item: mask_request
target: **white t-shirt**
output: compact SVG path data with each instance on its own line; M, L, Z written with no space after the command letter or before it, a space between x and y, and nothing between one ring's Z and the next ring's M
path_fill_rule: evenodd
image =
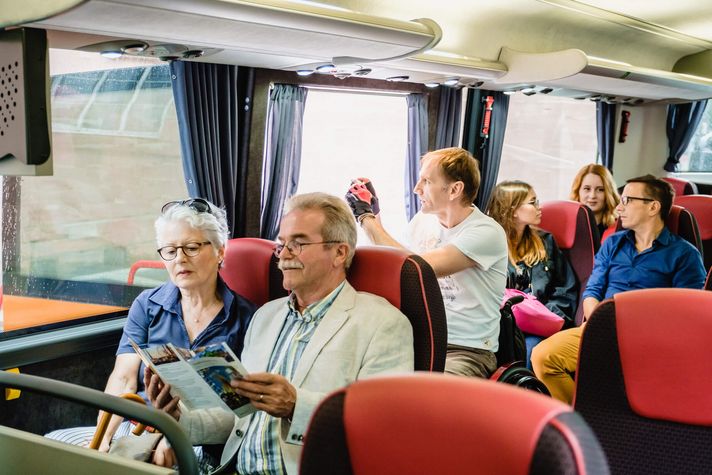
M435 215L419 213L411 221L409 226L410 250L419 254L451 244L476 263L473 267L438 279L446 310L448 330L448 343L474 348L484 349L496 352L498 348L500 308L506 284L508 252L505 232L499 224L475 207L473 212L457 226L449 229L442 226Z

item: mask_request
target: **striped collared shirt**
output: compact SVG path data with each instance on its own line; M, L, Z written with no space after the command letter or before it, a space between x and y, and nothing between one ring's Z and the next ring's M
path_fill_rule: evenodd
M296 308L294 294L288 301L288 313L269 360L267 371L280 374L291 382L301 357L318 325L344 286L345 280L323 299L310 305L300 314ZM244 439L237 456L237 472L242 475L265 474L286 474L279 442L279 420L263 411L257 411L251 417L246 429Z

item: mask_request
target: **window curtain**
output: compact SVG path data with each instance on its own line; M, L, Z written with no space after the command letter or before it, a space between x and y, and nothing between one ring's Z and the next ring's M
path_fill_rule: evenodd
M668 105L667 114L667 122L666 129L669 146L669 155L663 169L669 172L676 171L680 158L684 153L688 146L703 116L707 104L707 100L680 104Z
M475 201L475 205L484 212L486 208L490 195L496 184L499 170L508 114L509 97L501 92L472 89L468 89L466 104L465 119L463 131L462 147L468 150L480 162L481 181L479 192ZM487 96L492 96L494 100L490 122L489 137L485 138L480 134L485 105L484 101Z
M420 158L427 152L428 142L428 124L427 97L423 94L417 93L413 93L406 96L408 111L408 145L406 154L405 173L405 206L406 214L409 220L413 218L420 208L420 203L413 191L418 179Z
M170 67L179 128L183 169L189 196L205 198L226 210L231 237L244 237L246 221L247 159L252 109L251 109L254 81L254 68L193 62L172 61Z
M302 133L304 110L307 93L306 88L293 85L275 84L270 93L265 139L265 148L263 162L261 198L261 219L260 234L262 238L273 240L277 235L283 206L286 200L296 193L299 176L302 141Z
M436 128L436 138L435 149L454 147L459 144L461 109L462 107L462 88L454 88L446 86L440 86L440 98Z
M617 105L599 101L596 105L596 124L598 148L598 153L600 157L601 164L611 171L613 166L614 149L616 137L615 132L616 115Z

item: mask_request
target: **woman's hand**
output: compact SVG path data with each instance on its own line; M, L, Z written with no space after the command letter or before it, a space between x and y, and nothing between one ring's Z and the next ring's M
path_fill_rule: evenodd
M173 397L170 393L171 386L166 384L146 366L144 373L144 385L146 389L146 393L153 407L162 410L178 420L180 419L180 409L178 404L180 400L178 397Z
M151 461L153 464L164 467L170 468L176 465L177 461L174 450L170 446L167 441L165 437L158 443L155 449Z

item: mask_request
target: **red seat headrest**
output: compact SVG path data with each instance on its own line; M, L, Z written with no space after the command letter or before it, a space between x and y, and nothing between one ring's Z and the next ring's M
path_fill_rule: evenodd
M675 204L683 207L690 211L696 219L701 239L706 240L712 239L712 196L708 195L684 195L675 197Z
M238 238L229 240L226 248L224 264L219 273L225 282L233 291L249 300L258 307L270 300L270 268L273 257L274 242L257 238Z
M496 382L445 375L420 374L372 379L360 381L347 388L344 404L344 428L354 475L425 473L467 473L475 463L478 473L527 473L540 435L546 424L559 414L571 411L570 407L548 397Z
M708 291L688 289L647 289L619 293L614 296L618 345L626 394L632 410L642 417L699 425L712 425L712 348L709 341L712 334L712 293Z
M560 249L570 249L574 246L577 230L577 221L583 205L574 201L548 201L541 204L542 216L540 227L551 233Z
M391 247L369 247L358 247L351 265L347 273L347 280L355 289L384 297L396 308L401 308L401 272L404 264L410 255L408 251Z

